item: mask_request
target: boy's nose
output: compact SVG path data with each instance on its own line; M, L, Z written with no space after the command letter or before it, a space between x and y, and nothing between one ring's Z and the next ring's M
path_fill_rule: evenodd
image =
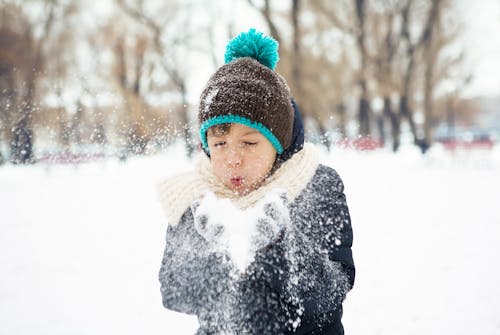
M236 167L241 165L242 163L242 156L239 150L231 149L228 153L227 162L230 167Z

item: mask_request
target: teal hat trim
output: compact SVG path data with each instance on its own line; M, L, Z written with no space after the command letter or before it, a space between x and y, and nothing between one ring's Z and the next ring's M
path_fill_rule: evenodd
M209 128L216 125L227 123L239 123L249 127L257 130L265 137L266 137L276 150L278 154L281 154L284 150L281 144L275 135L266 127L262 124L258 122L251 121L250 119L240 116L230 114L232 115L227 115L217 116L207 120L203 122L200 128L199 134L202 146L208 152L209 150L206 133Z

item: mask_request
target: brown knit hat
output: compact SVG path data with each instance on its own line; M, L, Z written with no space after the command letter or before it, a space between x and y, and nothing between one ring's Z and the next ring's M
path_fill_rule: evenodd
M215 125L225 123L240 123L258 130L269 140L276 150L280 154L291 144L294 114L289 90L283 78L278 75L275 71L259 62L259 58L245 57L239 57L220 67L211 77L201 95L199 108L200 138L204 149L208 152L208 146L206 136L207 129ZM255 34L255 30L249 32Z

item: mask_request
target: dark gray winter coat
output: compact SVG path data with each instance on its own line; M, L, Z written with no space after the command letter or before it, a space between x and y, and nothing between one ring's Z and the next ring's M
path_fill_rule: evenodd
M254 261L242 276L231 275L233 265L226 254L210 252L206 240L195 230L192 210L188 208L177 225L168 225L166 238L167 242L159 275L164 307L175 311L197 315L200 325L197 334L343 334L342 318L342 302L354 283L355 271L351 250L352 242L352 229L342 181L336 171L324 165L319 165L312 179L288 207L292 225L283 230L277 239L258 251Z

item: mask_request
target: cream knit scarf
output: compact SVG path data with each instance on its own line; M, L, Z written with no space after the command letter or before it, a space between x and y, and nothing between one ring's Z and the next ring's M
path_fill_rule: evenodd
M311 144L306 143L301 151L295 154L278 169L257 189L244 196L239 196L220 183L213 173L208 157L202 153L197 159L195 165L195 170L167 178L158 182L157 187L161 204L170 225L176 225L185 211L194 201L202 199L205 194L210 191L220 198L229 198L238 208L245 209L252 206L274 189L283 189L287 191L288 199L291 203L307 185L314 175L319 164L319 160L316 148Z

